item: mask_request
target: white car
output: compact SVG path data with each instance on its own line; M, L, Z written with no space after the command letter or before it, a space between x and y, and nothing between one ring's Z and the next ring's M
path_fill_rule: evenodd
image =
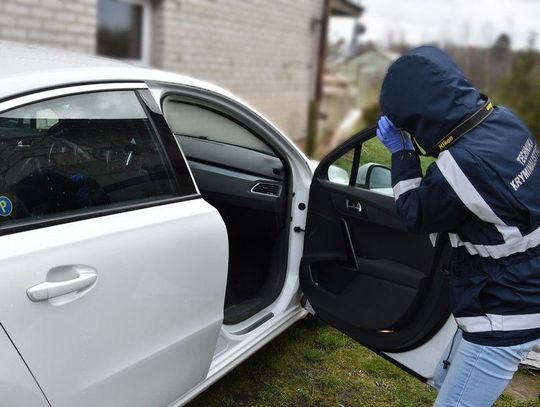
M182 406L310 311L422 380L430 382L440 357L447 351L456 327L449 311L446 268L448 249L440 242L434 248L427 237L407 233L394 210L393 197L368 189L369 179L357 184L362 143L374 136L373 129L365 130L329 154L313 171L307 158L270 122L229 93L209 84L175 74L135 67L104 59L0 42L0 334L0 404L7 406ZM348 186L328 179L328 169L343 155L353 156Z

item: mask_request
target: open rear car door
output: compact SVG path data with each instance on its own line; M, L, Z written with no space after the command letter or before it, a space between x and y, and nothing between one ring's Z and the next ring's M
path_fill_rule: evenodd
M451 248L441 236L433 245L428 235L416 235L406 231L396 211L390 180L390 155L375 136L375 127L359 133L325 157L316 170L312 181L305 235L304 253L300 270L300 284L306 300L318 317L422 380L429 382L441 357L448 349L457 327L450 314L448 287L448 262Z

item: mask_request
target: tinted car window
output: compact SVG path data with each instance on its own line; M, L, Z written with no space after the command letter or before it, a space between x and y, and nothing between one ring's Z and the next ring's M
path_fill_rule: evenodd
M163 104L163 108L164 114L171 128L175 135L194 137L236 146L264 153L270 155L275 155L272 149L265 143L249 131L235 122L213 111L194 105L181 102L168 97Z
M44 219L61 215L117 207L121 205L141 203L178 196L179 192L166 160L166 156L137 96L133 91L108 91L73 95L43 101L0 113L0 226L23 221Z

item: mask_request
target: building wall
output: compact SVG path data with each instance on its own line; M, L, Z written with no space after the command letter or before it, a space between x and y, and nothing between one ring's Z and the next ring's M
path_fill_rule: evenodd
M153 7L152 42L151 56L153 65L163 69L179 72L212 82L232 91L276 123L292 139L302 139L306 136L308 103L313 95L320 24L315 23L321 18L323 0L151 0ZM96 48L96 0L0 0L0 39L28 42L94 53Z
M212 1L186 0L163 0L156 4L155 17L159 16L163 26L153 25L159 34L156 39L160 43L154 54L154 64L165 69L182 72L217 84L233 91L275 122L292 139L302 139L306 136L308 104L314 90L317 51L320 25L312 23L322 16L322 0L216 0Z
M95 50L96 24L96 0L0 0L0 39L32 43L75 50L93 54Z

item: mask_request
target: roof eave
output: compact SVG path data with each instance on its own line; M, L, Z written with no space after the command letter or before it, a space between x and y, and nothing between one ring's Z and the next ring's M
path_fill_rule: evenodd
M356 1L350 0L331 0L331 15L339 17L359 17L363 13L364 9L363 7L359 5Z

